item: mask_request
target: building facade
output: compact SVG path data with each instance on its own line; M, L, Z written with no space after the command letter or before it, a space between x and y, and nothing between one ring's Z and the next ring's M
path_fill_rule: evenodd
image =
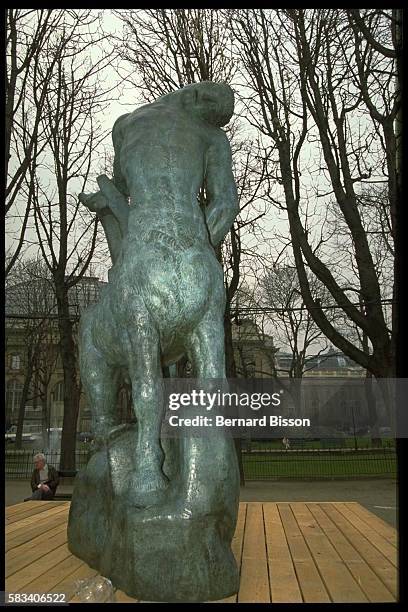
M50 283L44 283L42 279L32 285L23 287L19 284L7 289L6 296L5 355L6 368L5 373L5 406L6 428L17 424L21 401L28 377L30 382L25 405L24 432L39 433L45 428L61 428L63 423L64 395L63 369L59 349L59 339L56 304ZM69 292L70 313L76 326L83 310L98 300L101 287L105 284L95 277L83 277ZM89 428L90 414L83 393L81 395L78 429L82 431L87 424Z
M56 306L51 295L39 299L31 289L28 293L29 307L21 296L25 293L20 286L9 289L6 299L6 367L5 377L6 389L5 405L6 426L16 425L27 377L32 366L30 387L25 405L24 428L26 432L40 432L47 428L61 428L63 422L64 398L63 368L60 356ZM317 419L321 418L323 407L327 421L327 411L331 411L330 419L339 426L345 411L354 411L353 418L360 422L367 420L367 408L363 410L364 398L356 400L354 392L335 408L330 399L333 395L333 383L326 380L365 377L365 371L340 352L331 347L326 353L309 357L302 381L309 387L301 411ZM293 357L291 353L286 353L276 349L272 337L262 332L253 320L244 318L232 324L233 345L237 376L241 378L273 378L277 376L287 379ZM70 312L76 323L86 307L98 301L103 283L96 277L83 277L70 291ZM83 393L81 393L78 431L91 431L91 414ZM123 414L131 412L129 389L123 388L118 399L118 408ZM47 316L40 312L47 303ZM44 286L38 293L44 294Z

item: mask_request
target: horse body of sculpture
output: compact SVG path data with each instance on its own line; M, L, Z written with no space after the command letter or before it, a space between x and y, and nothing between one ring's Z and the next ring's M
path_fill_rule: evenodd
M81 201L100 216L106 232L114 264L98 304L88 309L81 320L80 359L82 381L92 410L93 424L100 450L83 477L89 488L108 487L117 507L111 507L108 499L101 510L114 533L116 525L131 521L147 530L134 545L135 568L146 544L157 554L156 525L176 542L182 532L190 543L195 537L192 529L204 524L203 542L196 545L202 576L197 578L196 596L210 598L233 592L237 584L236 568L229 547L235 526L239 485L233 441L220 431L210 438L187 438L180 440L164 454L160 434L163 416L163 392L162 365L176 362L184 354L188 355L196 378L204 380L225 378L223 319L225 300L222 269L215 256L214 248L226 234L238 211L236 189L231 168L231 155L228 140L219 126L227 123L233 112L233 92L224 84L200 83L175 92L120 118L112 129L115 154L114 181L99 176L100 192L89 196L82 195ZM71 550L95 566L98 547L89 555L79 543L81 530L89 529L89 505L73 499L69 529ZM123 368L127 371L132 387L132 399L138 430L117 429L116 398ZM122 536L104 541L104 572L120 581L111 563L111 557L129 550L129 544L118 544ZM128 583L135 579L130 573L124 584L125 591L161 598L156 581L136 588ZM163 587L164 597L180 600L180 594L194 600L191 584L182 588ZM150 572L159 576L164 561L176 553L169 544ZM198 193L205 184L208 203L203 210L199 204ZM179 581L189 577L191 571L184 562L178 570ZM208 567L208 550L214 551L214 568ZM229 575L215 579L212 571Z

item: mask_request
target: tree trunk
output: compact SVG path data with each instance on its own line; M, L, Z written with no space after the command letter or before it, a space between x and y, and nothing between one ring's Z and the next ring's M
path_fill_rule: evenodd
M16 442L15 440L16 449L22 449L22 442L23 428L25 416L25 411L28 394L33 374L33 362L32 357L30 349L27 353L27 360L26 373L19 408L16 436Z
M303 378L300 376L293 376L290 380L289 388L291 397L292 397L294 413L291 416L298 418L302 415L302 401L301 403L302 395L302 384Z
M224 319L225 356L225 365L227 378L236 378L236 367L234 355L232 336L232 329L229 305L229 303L227 303ZM240 438L234 438L234 442L237 456L240 476L240 483L243 487L245 484L245 480L242 455L242 442Z
M47 449L49 445L49 417L48 419L49 414L48 397L47 389L46 389L42 396L41 400L42 410L42 437L43 449Z
M390 428L393 436L396 437L396 387L395 380L387 376L383 377L377 377L377 382L381 392L384 404L385 412L387 420L386 421L386 426Z
M367 405L368 412L369 424L371 435L371 446L375 448L381 446L381 441L379 437L378 426L378 419L376 403L376 398L372 386L373 382L372 375L367 369L366 373L365 388L365 394Z
M76 347L73 336L73 326L69 314L69 306L67 289L63 283L59 283L56 278L56 293L58 310L61 358L63 367L64 379L64 406L63 421L61 443L61 450L60 469L63 471L75 471L75 461L76 441L77 423L79 411L79 401L80 397L79 386L77 376L77 370Z

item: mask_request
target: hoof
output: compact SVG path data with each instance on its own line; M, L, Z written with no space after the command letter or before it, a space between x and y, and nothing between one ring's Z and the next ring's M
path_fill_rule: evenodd
M135 490L131 490L125 498L126 504L135 507L139 509L147 509L158 506L165 500L167 493L167 488L163 489L159 489L146 491Z
M128 503L137 507L144 508L156 505L163 501L165 498L169 488L169 480L162 474L152 476L151 471L147 470L145 471L141 471L130 480L128 493L127 495Z

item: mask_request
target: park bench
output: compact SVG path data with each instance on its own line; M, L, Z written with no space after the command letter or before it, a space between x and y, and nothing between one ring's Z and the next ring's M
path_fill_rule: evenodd
M58 473L60 480L59 485L64 484L71 484L76 476L77 472L76 470L72 471L67 471L59 470ZM53 499L48 501L68 501L72 499L72 493L58 493L58 489ZM32 501L30 497L24 499L24 501Z
M73 482L78 470L68 471L59 470L58 472L60 480L60 484L70 484ZM53 500L72 500L72 493L58 493L58 488Z

